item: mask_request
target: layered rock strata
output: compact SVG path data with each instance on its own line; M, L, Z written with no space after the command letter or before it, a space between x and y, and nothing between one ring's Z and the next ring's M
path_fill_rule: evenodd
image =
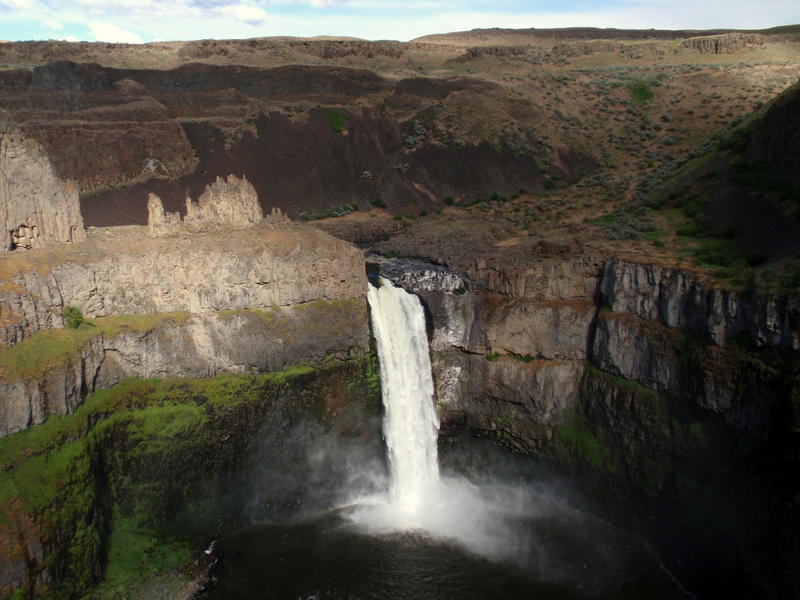
M386 266L379 267L392 278L424 299L431 318L431 342L439 385L439 397L453 414L478 416L487 410L484 400L489 395L508 402L514 415L521 404L532 414L550 416L539 425L556 425L577 400L579 386L567 383L567 371L579 379L587 362L656 391L673 394L721 414L739 429L763 433L770 408L763 399L770 387L742 396L743 372L719 372L713 364L736 363L735 346L742 343L765 349L797 350L800 333L800 302L789 297L740 294L706 285L687 272L656 265L581 257L569 260L545 260L522 269L490 267L478 260L470 270L460 273L422 263L401 265L401 274ZM707 349L690 364L690 354L680 348L688 344ZM757 396L763 398L759 410L752 403ZM502 402L487 411L496 416ZM544 380L563 383L559 385L542 384Z
M74 351L61 357L53 364L23 372L6 372L0 379L0 437L42 423L49 414L67 415L73 412L89 393L111 387L126 377L210 377L225 373L254 374L276 371L303 361L343 360L365 354L370 346L365 300L361 297L333 302L316 301L289 308L266 311L226 311L203 315L171 314L150 316L151 325L126 327L124 322L115 327L113 318L107 319L111 328L99 321L87 335L91 336Z
M718 289L683 271L655 265L587 258L544 260L521 269L478 261L458 274L430 265L416 265L395 280L421 295L430 317L437 399L445 426L464 426L497 439L517 451L547 457L569 471L603 506L613 519L648 536L677 578L700 597L793 597L800 589L795 567L800 523L796 511L800 477L797 338L800 327L800 308L795 298L737 293Z
M5 350L0 350L0 432L6 434L40 423L51 413L70 414L91 391L105 388L128 376L208 376L225 372L257 373L272 370L292 362L345 356L352 350L368 348L368 329L364 303L366 283L361 251L310 227L288 223L276 227L264 221L259 226L238 230L233 245L229 230L148 239L139 227L94 231L84 243L46 252L34 250L21 256L12 254L0 261L5 280L0 293L0 312ZM52 330L63 326L62 310L68 306L76 307L87 318L108 317L71 334L53 338ZM115 320L121 315L139 315L146 321L159 321L158 314L184 313L178 321L167 319L159 326ZM315 302L337 307L326 312L314 308ZM306 315L296 323L290 307ZM67 344L67 355L58 349Z
M65 306L75 306L87 317L127 314L185 311L193 313L208 313L220 310L262 309L299 304L318 299L332 300L364 296L366 286L362 254L353 246L309 227L289 224L276 228L266 224L237 232L234 240L226 230L213 231L200 235L179 235L168 238L148 238L141 227L95 229L86 242L54 252L29 252L23 257L11 255L0 262L4 283L0 291L0 343L10 345L39 330L62 326L61 312Z

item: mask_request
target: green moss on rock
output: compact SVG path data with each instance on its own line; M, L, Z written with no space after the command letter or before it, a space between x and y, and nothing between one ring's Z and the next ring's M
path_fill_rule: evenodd
M26 338L21 342L10 347L0 350L0 374L6 381L15 382L37 378L53 368L64 365L72 357L91 339L102 335L111 339L123 333L149 331L165 321L181 323L189 317L188 313L176 312L174 313L159 313L102 317L92 320L87 320L74 328L42 330Z
M301 365L279 372L253 376L225 375L213 378L128 379L113 388L90 395L72 416L50 416L44 424L0 439L0 561L23 574L17 585L22 597L63 599L83 596L106 574L107 583L96 592L102 597L113 597L132 582L173 568L188 557L188 552L218 534L223 526L230 527L244 521L244 502L233 490L263 422L276 411L289 421L312 418L323 426L356 427L359 419L376 414L381 404L370 379L370 358Z

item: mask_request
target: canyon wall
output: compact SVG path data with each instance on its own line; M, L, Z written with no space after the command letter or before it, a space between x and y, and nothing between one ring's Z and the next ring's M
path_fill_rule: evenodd
M363 436L360 446L377 443L379 394L375 359L370 355L363 254L354 246L309 227L273 218L249 227L217 225L204 231L149 238L143 226L90 231L83 242L7 254L0 258L0 318L5 333L0 362L0 598L72 598L85 596L105 576L112 577L110 539L131 533L158 548L169 546L171 559L146 554L133 559L138 568L169 569L186 566L195 552L228 527L244 524L266 509L257 503L276 494L264 461L282 462L290 450L284 435L302 424L310 431ZM62 311L77 308L84 322L70 328ZM141 584L138 580L117 582L125 589ZM116 553L138 552L136 544L120 550ZM300 445L298 457L307 456L307 446Z
M0 379L0 437L40 424L51 414L66 415L74 412L87 395L113 386L126 378L212 377L226 373L251 375L276 371L304 361L341 361L365 355L369 347L369 332L365 301L362 297L328 302L320 300L290 307L265 311L225 311L208 314L156 313L139 317L108 318L97 322L92 330L77 332L70 335L81 338L67 351L38 366L34 357L28 367L6 371ZM26 349L22 347L7 351L10 355Z
M201 234L178 234L148 239L140 227L93 231L84 243L5 256L0 265L6 278L0 293L0 314L3 348L0 352L0 431L4 435L43 422L50 413L70 414L90 392L111 386L125 377L212 376L223 372L248 373L267 372L301 360L342 359L368 350L368 325L365 307L366 282L361 251L350 245L304 225L263 223L247 229L220 228ZM65 307L75 307L90 321L73 330L63 329Z
M349 244L307 227L289 224L277 229L266 223L261 226L246 230L219 230L200 235L150 239L140 227L95 230L85 243L48 252L30 252L23 256L9 255L1 265L5 281L0 293L0 343L7 346L20 341L36 331L62 325L61 311L66 306L75 306L87 317L127 314L185 311L193 313L207 313L222 310L270 309L274 306L288 306L320 299L332 300L364 296L366 285L361 252Z
M800 327L800 304L793 298L737 293L718 289L683 271L622 260L578 257L538 261L523 268L489 265L479 260L459 272L422 263L377 267L422 298L428 312L437 398L444 427L465 427L494 438L516 451L551 459L571 473L601 503L610 518L649 537L680 581L703 597L761 597L768 594L787 597L800 589L793 563L800 555L796 542L800 529L797 506L800 465L800 407L797 403L797 338Z
M199 552L220 535L256 520L296 513L304 487L320 486L320 470L329 478L342 474L333 456L311 460L315 441L324 440L330 452L332 440L375 451L380 439L378 414L380 399L373 362L365 357L323 364L310 362L262 375L224 375L212 378L130 379L94 395L72 415L51 419L45 424L0 442L0 598L61 600L122 593L129 597L152 597L152 590L178 589L170 582L183 579L183 590L198 590L198 578L214 559ZM197 573L186 575L184 571L198 565ZM102 589L94 588L106 576Z
M783 296L763 296L731 292L710 286L681 270L620 260L581 257L568 260L546 260L522 269L490 269L478 262L472 269L460 273L423 263L381 268L399 284L424 298L431 320L431 343L440 375L440 399L453 399L444 408L453 413L477 414L469 409L471 397L477 408L487 390L506 390L500 395L514 404L514 396L528 397L550 370L580 374L588 363L657 391L682 395L707 409L724 414L730 423L742 429L764 429L750 418L737 418L734 397L740 372L715 371L713 362L746 362L744 352L797 351L800 331L800 301ZM535 394L538 402L564 407L577 398L578 386L552 387L552 396ZM700 347L708 356L689 365L702 371L699 377L688 381L686 372L688 356L680 344ZM546 425L558 424L557 411Z

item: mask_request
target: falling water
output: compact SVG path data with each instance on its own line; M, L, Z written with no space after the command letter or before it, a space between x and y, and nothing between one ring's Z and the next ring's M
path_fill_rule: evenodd
M423 501L434 491L439 479L437 444L439 422L433 403L433 387L424 312L418 297L392 285L386 278L380 278L380 287L369 286L368 295L373 328L379 354L383 401L385 409L383 428L387 446L390 474L390 499L394 509L411 517L418 512Z
M204 598L225 600L253 598L269 589L276 598L476 598L617 598L622 588L637 597L665 600L684 599L644 547L612 531L609 525L577 512L547 481L528 478L529 470L509 471L503 477L505 458L484 463L480 456L465 454L457 474L445 465L440 478L437 451L438 421L433 403L433 386L423 310L418 298L382 278L379 286L367 289L374 334L377 341L385 412L383 426L389 465L389 481L382 467L370 475L368 464L353 465L369 484L349 490L335 510L304 520L264 524L236 533L221 550L237 558L223 562L222 577Z

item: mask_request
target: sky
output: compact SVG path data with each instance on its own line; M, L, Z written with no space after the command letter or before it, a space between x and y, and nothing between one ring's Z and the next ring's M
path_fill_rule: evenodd
M319 35L350 36L373 40L386 39L406 41L422 35L491 27L514 28L539 28L581 26L661 29L758 28L800 23L800 0L601 0L218 0L0 0L0 40L63 39L71 41L95 41L137 43L172 40L244 38L281 35L309 37Z

